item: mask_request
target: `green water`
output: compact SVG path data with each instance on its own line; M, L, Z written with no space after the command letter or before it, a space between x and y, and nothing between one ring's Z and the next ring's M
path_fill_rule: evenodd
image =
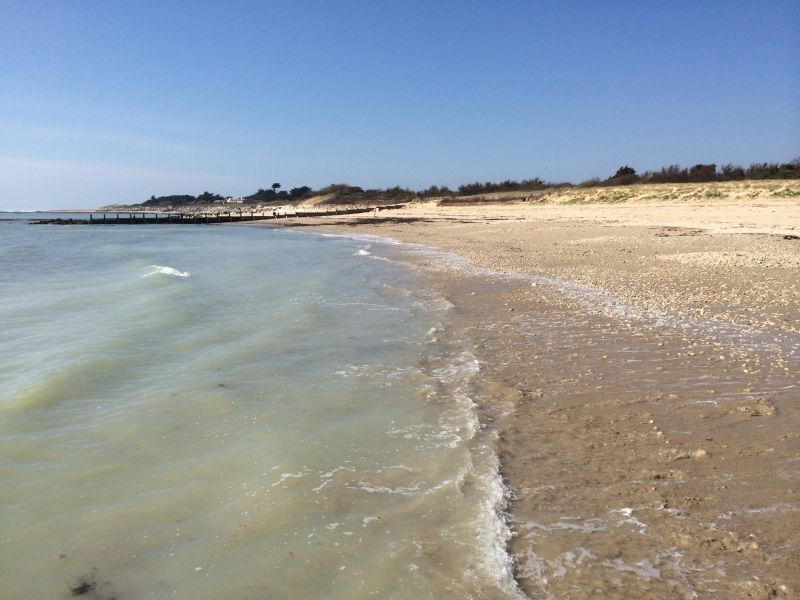
M491 434L480 429L468 389L480 368L468 348L444 347L436 335L448 322L448 304L431 292L424 275L381 258L381 246L368 241L280 232L237 226L58 227L2 222L0 226L0 575L2 598L60 598L85 590L94 598L500 598L517 596L504 548L507 531L497 512L503 499Z

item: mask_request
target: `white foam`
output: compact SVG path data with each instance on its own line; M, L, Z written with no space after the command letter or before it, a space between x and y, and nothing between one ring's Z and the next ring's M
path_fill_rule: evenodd
M635 526L639 529L638 533L642 534L646 534L647 529L647 525L636 519L633 515L633 508L625 508L610 511L611 514L621 515L618 519L620 524L627 524Z
M506 511L511 493L502 480L498 457L493 451L490 458L492 468L479 476L486 494L481 511L485 525L478 533L479 545L484 551L480 564L483 575L493 579L498 587L504 591L509 598L521 599L526 597L519 588L514 577L515 562L507 550L508 542L513 535L508 523L508 516Z
M597 518L591 518L584 520L574 517L561 517L559 521L549 524L544 524L533 521L527 521L515 520L514 522L518 529L528 531L539 530L547 532L566 530L577 531L585 533L591 533L605 530L606 526L603 521ZM575 522L571 522L574 518Z
M356 470L350 467L340 466L319 476L326 479L333 477L336 473L340 471L354 472Z
M331 481L329 478L328 480L324 480L320 485L316 487L311 490L313 492L318 492L325 488Z
M440 430L429 435L428 439L433 439L450 447L456 447L468 443L471 450L467 469L473 482L481 490L479 507L475 516L477 529L473 534L477 536L479 552L478 559L464 574L478 581L491 581L509 598L525 598L514 578L515 561L508 552L507 545L512 533L506 511L511 493L500 476L500 463L494 447L496 440L493 433L488 433L489 439L480 435L481 425L476 406L470 395L470 385L481 369L480 361L470 351L463 351L451 358L446 365L432 368L430 374L446 391L445 395L453 402L452 408L443 411L440 420ZM454 484L454 480L444 480L426 493ZM465 472L458 477L463 481Z
M400 486L393 488L386 486L379 486L373 485L367 482L360 481L353 485L344 486L350 489L364 491L370 493L376 493L406 496L415 496L420 494L420 483L416 483L412 486Z
M151 265L152 271L142 276L147 277L153 275L160 274L175 277L183 277L181 278L189 277L191 274L188 272L181 271L172 267L166 266L155 265Z
M280 479L272 484L272 487L274 487L284 483L289 479L294 478L300 478L306 476L307 472L300 471L302 472L289 473L285 473L281 474Z

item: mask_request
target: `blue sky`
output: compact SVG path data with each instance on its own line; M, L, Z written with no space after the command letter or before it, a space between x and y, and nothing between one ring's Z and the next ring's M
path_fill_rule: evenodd
M470 181L533 178L578 181L595 176L606 177L626 162L641 171L673 163L785 161L800 155L800 3L793 1L602 2L342 1L332 2L45 2L0 0L0 209L90 207L113 202L137 202L156 194L215 192L242 196L277 181L286 187L344 182L367 187L453 185Z

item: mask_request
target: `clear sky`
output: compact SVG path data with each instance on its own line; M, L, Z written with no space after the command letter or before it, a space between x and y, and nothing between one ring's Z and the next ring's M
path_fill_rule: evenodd
M641 171L669 164L783 162L800 155L800 4L797 0L743 1L531 1L227 1L45 2L0 0L0 210L97 206L114 202L138 202L154 195L209 192L246 195L277 181L287 187L345 182L366 187L450 185L476 181L540 177L552 181L607 177L625 162Z

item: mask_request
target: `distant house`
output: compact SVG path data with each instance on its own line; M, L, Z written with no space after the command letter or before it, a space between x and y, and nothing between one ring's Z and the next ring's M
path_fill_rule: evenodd
M238 198L228 197L225 199L225 203L230 204L241 204L245 203L243 198Z

